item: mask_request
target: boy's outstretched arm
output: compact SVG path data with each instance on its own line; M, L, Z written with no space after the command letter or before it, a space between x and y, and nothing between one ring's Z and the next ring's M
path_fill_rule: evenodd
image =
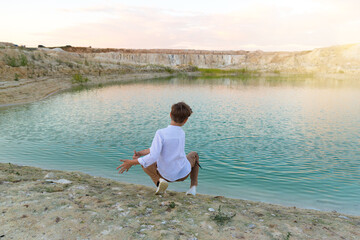
M128 160L130 159L122 159L124 160L119 160L122 162L124 162L116 168L118 170L120 167L119 173L121 174L126 171L126 172L134 165L140 164L139 163L137 159Z
M133 159L137 159L138 158L146 155L150 153L150 148L140 151L137 152L135 149L134 152Z

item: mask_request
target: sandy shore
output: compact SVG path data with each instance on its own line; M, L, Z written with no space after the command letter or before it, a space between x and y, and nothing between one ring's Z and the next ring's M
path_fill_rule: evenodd
M24 79L17 81L0 82L0 107L3 106L20 104L32 102L45 98L48 96L63 90L69 89L77 85L71 83L71 77L50 77L34 79ZM157 78L168 77L175 74L164 72L155 72L153 73L139 73L119 74L107 75L99 77L93 76L86 76L89 78L89 82L83 85L89 86L101 84L109 84L111 83L133 81ZM192 72L187 74L193 74Z
M0 163L0 239L182 239L360 239L360 217L351 216L334 212L323 212L234 199L227 198L220 196L209 196L203 195L187 196L183 193L169 191L163 196L155 196L153 188L138 185L123 183L103 178L95 177L78 172L69 172L48 170L5 163Z

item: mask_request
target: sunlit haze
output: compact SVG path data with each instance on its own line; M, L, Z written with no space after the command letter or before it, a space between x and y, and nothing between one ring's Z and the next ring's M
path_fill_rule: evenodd
M109 0L105 1L95 0L64 1L42 0L34 1L15 0L1 2L0 27L0 42L12 42L20 45L33 46L40 44L48 46L60 46L64 45L121 48L203 49L224 50L261 50L268 51L307 50L320 47L360 42L360 1L354 0L296 0L292 1L280 0L253 0L191 1L187 0L175 1L155 0L151 1L139 0L123 1Z

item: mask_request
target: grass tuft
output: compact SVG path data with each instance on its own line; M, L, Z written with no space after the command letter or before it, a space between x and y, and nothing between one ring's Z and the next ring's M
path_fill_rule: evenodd
M292 235L291 232L288 232L286 237L284 238L285 240L289 240Z
M252 71L245 68L237 69L225 69L207 68L198 68L198 72L199 71L204 75L241 75L251 73L255 73L255 71Z
M228 213L225 213L221 211L221 205L219 205L218 212L217 212L209 218L214 221L220 226L222 226L226 223L230 221L236 214L237 213L232 214Z
M19 81L19 74L15 73L14 77L14 81Z

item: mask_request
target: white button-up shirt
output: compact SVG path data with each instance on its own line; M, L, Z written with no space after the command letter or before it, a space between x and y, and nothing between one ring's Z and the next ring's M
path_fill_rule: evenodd
M157 130L150 148L150 152L148 155L138 158L139 163L145 168L157 162L157 169L161 175L166 179L170 181L175 181L182 178L186 176L190 173L191 169L190 163L187 159L184 148L185 146L185 133L180 126L169 125L167 128Z

